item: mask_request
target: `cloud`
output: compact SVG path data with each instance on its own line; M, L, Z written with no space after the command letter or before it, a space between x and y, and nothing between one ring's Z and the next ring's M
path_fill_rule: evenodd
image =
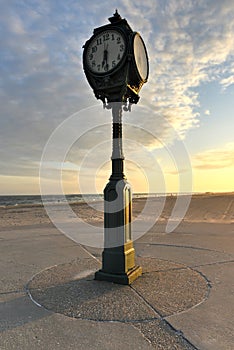
M101 6L99 1L50 1L40 0L32 2L26 1L3 2L0 17L2 25L1 36L1 62L2 80L0 100L2 110L0 124L1 174L11 174L36 173L44 145L56 126L76 111L97 103L84 76L82 65L82 46L91 35L93 28L107 23L107 18L111 16L109 1L103 0ZM124 119L138 126L137 137L141 144L150 149L159 147L159 141L171 142L177 133L184 139L188 130L199 125L199 98L198 87L205 82L216 81L226 88L233 83L234 25L234 6L232 1L207 0L206 2L187 0L154 1L150 0L141 1L119 0L115 4L121 15L127 19L133 29L141 32L147 47L150 60L150 74L148 83L142 88L140 104ZM79 143L81 155L89 150L97 136L87 138ZM138 129L146 126L157 135L150 135ZM128 138L136 137L136 130L128 128ZM107 137L104 130L97 140ZM97 120L99 114L91 117ZM147 112L142 113L141 105Z
M193 155L192 162L193 168L198 169L204 170L217 169L230 167L234 167L234 144L232 141L231 143L227 143L227 144L220 148L213 149L207 150L198 154L194 156Z
M228 88L230 85L234 84L234 75L232 75L227 78L222 79L220 82L223 86L224 88Z
M199 122L199 114L196 113L196 107L199 107L199 96L196 90L202 83L218 80L221 84L230 82L219 78L228 72L232 64L232 56L234 53L234 39L233 35L234 23L233 15L234 7L231 2L209 1L204 2L192 1L167 1L160 8L152 9L151 16L155 20L150 19L151 23L151 34L148 40L149 53L151 66L149 83L145 89L146 93L146 99L150 98L158 110L176 129L182 137L186 134L187 130L196 126Z

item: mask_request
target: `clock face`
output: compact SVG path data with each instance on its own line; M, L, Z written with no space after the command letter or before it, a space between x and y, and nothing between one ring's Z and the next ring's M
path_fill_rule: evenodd
M140 76L144 81L146 81L148 77L149 66L148 65L148 58L145 46L143 41L140 35L138 34L136 34L134 38L133 45L134 56L137 69Z
M87 46L85 61L88 67L88 69L94 73L103 74L108 73L119 65L123 58L126 50L126 45L124 37L119 31L115 30L106 30L96 35Z

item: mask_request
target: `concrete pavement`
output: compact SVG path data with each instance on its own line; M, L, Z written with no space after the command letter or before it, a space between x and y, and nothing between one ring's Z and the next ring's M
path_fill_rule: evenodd
M92 275L99 265L101 249L82 247L67 238L50 225L32 226L4 230L0 232L0 350L23 349L133 349L222 349L229 350L233 349L234 339L233 325L234 321L234 224L188 223L184 222L173 233L165 234L163 225L159 224L138 240L135 245L139 261L144 270L144 275L130 286L121 286L92 280ZM32 297L38 304L33 303L26 290L26 284Z

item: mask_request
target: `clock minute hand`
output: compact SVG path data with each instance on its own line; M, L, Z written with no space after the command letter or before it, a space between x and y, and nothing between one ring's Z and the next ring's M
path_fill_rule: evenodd
M103 66L107 65L108 52L105 48L103 55L102 67L105 67Z
M105 60L106 64L104 68L106 72L107 71L109 70L108 57L108 51L106 50L105 56Z

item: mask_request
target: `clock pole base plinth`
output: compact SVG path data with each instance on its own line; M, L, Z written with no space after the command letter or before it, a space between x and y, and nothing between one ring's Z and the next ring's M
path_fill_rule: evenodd
M95 274L95 280L112 282L114 283L126 285L129 285L135 280L142 275L142 267L138 266L135 266L134 268L130 270L126 273L120 274L114 274L106 272L102 270L97 271Z

